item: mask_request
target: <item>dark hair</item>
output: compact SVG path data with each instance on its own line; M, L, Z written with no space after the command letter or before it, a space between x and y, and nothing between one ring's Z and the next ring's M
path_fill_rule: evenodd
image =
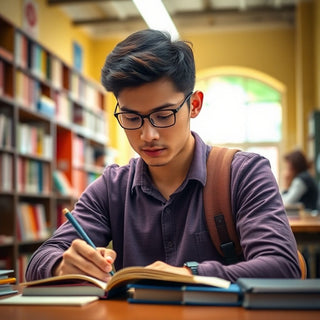
M195 66L193 53L190 43L183 41L172 41L170 35L165 32L150 29L146 29L133 33L124 40L117 44L113 50L107 57L101 73L101 81L106 90L112 92L117 97L122 90L129 87L135 87L164 78L170 79L178 91L186 94L193 91L195 83Z
M289 153L284 156L284 159L291 164L292 167L296 174L296 175L309 169L309 164L304 154L300 150L296 150Z

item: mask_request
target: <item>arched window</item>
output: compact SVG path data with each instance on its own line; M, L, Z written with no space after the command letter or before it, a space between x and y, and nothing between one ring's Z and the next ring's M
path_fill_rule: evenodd
M217 75L219 76L208 77L198 80L196 88L204 92L204 104L199 116L191 121L191 129L199 133L206 143L213 145L220 145L240 148L241 150L255 152L263 155L269 159L274 174L277 180L279 180L279 152L282 135L282 93L266 83L253 78L243 76L231 75Z

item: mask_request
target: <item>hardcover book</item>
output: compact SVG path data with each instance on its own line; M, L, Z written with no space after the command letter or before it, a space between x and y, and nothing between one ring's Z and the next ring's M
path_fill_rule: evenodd
M223 288L211 286L168 286L160 285L160 286L137 284L128 284L129 292L128 302L133 303L167 304L201 305L228 306L237 306L241 305L241 292L240 287L236 284L232 284L227 288Z
M62 295L92 295L109 298L127 290L127 285L131 283L144 283L174 285L205 285L223 288L229 288L230 282L226 280L214 277L209 277L185 275L159 270L149 269L142 267L127 267L116 272L108 283L102 281L89 276L78 274L72 274L52 277L44 279L21 283L22 289L22 294L25 296Z
M320 309L320 279L266 279L244 278L238 278L237 283L243 291L243 305L245 308L260 309Z

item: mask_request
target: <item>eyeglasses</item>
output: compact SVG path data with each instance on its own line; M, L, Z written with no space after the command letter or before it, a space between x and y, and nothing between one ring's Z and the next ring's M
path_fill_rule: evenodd
M163 109L149 113L150 114L142 115L133 111L128 111L120 112L116 113L117 108L119 107L119 103L117 103L114 113L114 115L117 119L121 127L128 130L135 130L141 128L143 125L145 117L148 119L152 126L159 128L165 128L170 127L175 125L176 121L176 114L182 107L185 103L191 96L193 92L190 92L176 109Z

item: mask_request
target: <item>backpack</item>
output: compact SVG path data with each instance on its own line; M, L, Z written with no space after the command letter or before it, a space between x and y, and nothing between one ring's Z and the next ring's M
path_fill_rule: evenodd
M238 262L241 258L242 254L242 250L236 230L232 214L230 190L231 164L234 154L241 150L221 147L213 147L211 150L207 160L207 181L203 191L205 215L209 233L212 241L217 250L224 259L226 264L232 264ZM301 273L301 278L305 280L307 271L305 260L298 249L298 257ZM215 193L211 191L215 189Z

